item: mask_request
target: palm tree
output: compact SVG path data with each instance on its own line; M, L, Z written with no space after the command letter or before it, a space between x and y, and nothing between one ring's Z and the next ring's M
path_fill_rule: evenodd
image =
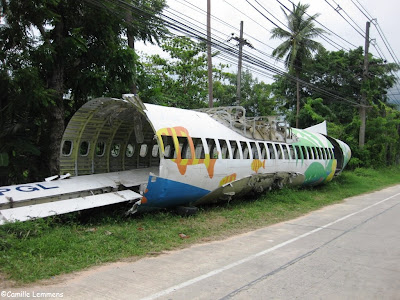
M312 39L315 38L324 33L323 29L315 27L314 21L320 14L316 14L312 16L307 15L306 11L310 6L307 4L302 4L299 2L297 6L293 4L293 10L288 14L282 9L286 17L288 30L277 27L273 29L271 38L278 38L286 40L278 46L271 54L279 59L285 57L285 65L290 72L295 72L296 78L297 107L296 114L296 127L299 128L300 93L299 79L304 62L311 58L313 53L323 48L321 44Z

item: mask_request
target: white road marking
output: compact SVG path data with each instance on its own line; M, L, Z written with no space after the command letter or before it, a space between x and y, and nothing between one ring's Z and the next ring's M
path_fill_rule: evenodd
M232 263L220 268L214 270L205 274L171 287L162 291L158 292L147 297L142 298L141 300L152 300L164 296L173 292L191 285L208 278L245 263L283 247L322 230L328 227L340 222L369 209L387 201L395 197L400 195L400 193L391 196L373 204L353 213L347 215L334 221L310 231L289 240L257 253L249 256L245 258Z

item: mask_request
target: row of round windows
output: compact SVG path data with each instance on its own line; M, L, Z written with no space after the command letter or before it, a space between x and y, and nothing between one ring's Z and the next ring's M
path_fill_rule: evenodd
M71 156L73 149L73 141L65 140L62 147L62 156ZM88 156L90 149L90 142L86 141L81 141L79 148L79 156ZM106 148L106 142L100 141L96 144L95 151L95 155L99 157L105 156ZM114 143L111 145L110 152L111 156L117 158L121 153L123 147L121 143ZM125 148L125 156L129 158L133 157L136 149L135 144L128 143ZM140 144L138 148L140 157L146 157L148 153L150 147L146 144ZM152 146L151 153L152 157L157 157L159 154L159 146L156 144Z

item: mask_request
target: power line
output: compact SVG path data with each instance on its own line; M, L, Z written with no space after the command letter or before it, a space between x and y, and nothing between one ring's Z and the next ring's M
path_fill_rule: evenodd
M260 63L261 60L256 61L250 56L246 54L245 59L250 62L254 65L261 66L265 69L267 69L272 72L276 74L288 77L290 79L295 82L296 78L274 67L271 68L271 65L264 63ZM324 93L326 94L325 95L329 96L338 100L345 101L351 103L355 105L358 105L358 103L347 99L336 95L333 93L317 87L312 84L309 83L302 80L299 81L303 84L303 85L308 87L311 89L317 90L323 94Z
M333 7L331 3L330 3L326 0L324 1L335 11L348 23L351 27L365 39L365 35L352 25L340 12L340 10L344 10L339 6L337 8Z
M281 24L289 30L290 30L290 28L276 17L270 12L262 5L256 0L253 0L262 8L270 15L275 19Z
M364 33L364 29L359 26L350 16L347 12L345 12L347 11L340 7L340 5L334 0L332 0L335 4L336 5L338 10L342 10L345 15L351 20L356 27L358 27L359 30Z
M331 39L327 36L322 33L320 36L321 38L322 39L336 49L339 50L343 49L344 47L340 45ZM287 11L291 13L292 11L283 4L278 0L276 0L280 5L284 7ZM330 31L327 27L317 21L316 18L313 18L313 22L314 21ZM305 14L310 18L312 18L312 16L311 16L304 11L304 15ZM298 7L292 2L293 1L287 0L292 3L293 7ZM348 50L347 48L346 50Z
M371 21L373 18L366 10L358 0L356 0L358 4L358 5L353 2L355 1L351 0L350 0L360 11L367 19ZM368 14L369 16L366 15Z
M283 7L291 13L291 10L289 9L285 6L278 0L276 1L280 4L284 6ZM343 68L339 67L340 68L345 71L347 71ZM335 45L332 45L337 49L339 48L335 47ZM265 17L265 15L261 14L261 15ZM327 40L322 37L325 41ZM294 7L297 7L295 4ZM311 17L310 15L307 16ZM283 30L282 27L281 29ZM314 18L313 20L315 20ZM254 6L253 7L254 9Z
M399 60L397 57L385 35L383 31L378 23L377 19L372 16L358 0L354 0L358 3L357 4L352 0L350 0L359 11L366 17L368 21L372 22L377 30L377 31L385 45L389 53L393 59L395 63L399 64Z
M117 2L113 1L112 3L117 3L120 8L133 10L135 12L139 12L150 17L160 18L168 28L192 37L204 42L206 40L205 35L202 31L192 27L176 19L161 13L159 17L149 14L149 11L143 10L140 7L136 6L132 3L127 3L122 0L118 0ZM253 66L256 66L274 74L287 77L290 81L296 82L296 78L288 73L282 71L268 63L263 59L250 54L245 53L243 60ZM311 83L300 80L298 81L304 86L317 91L326 96L339 101L344 101L353 105L358 106L359 104L355 101L343 97L333 92L318 87ZM238 50L226 44L226 41L221 41L214 38L212 40L212 46L218 50L236 58L238 54ZM98 5L103 8L103 2L96 0L85 0ZM117 16L121 17L121 13L117 12Z
M345 39L339 35L337 34L326 26L317 20L315 19L314 21L324 28L326 30L337 37L338 38L349 44L354 47L357 48L357 46ZM288 0L292 5L297 6L293 1L289 0ZM282 5L283 5L279 0L275 0ZM307 15L307 16L311 17L310 15L306 13ZM341 47L347 50L349 50L344 47ZM336 43L335 43L335 44L339 45Z
M225 4L226 3L234 9L245 16L252 21L258 25L265 30L271 33L271 31L264 26L259 23L250 17L242 11L241 11L237 8L228 2L226 1L228 0L224 0Z
M373 23L377 30L389 53L393 59L395 63L399 64L399 60L396 55L386 38L386 37L380 27L378 23L376 21L376 26L374 22Z
M247 0L245 1L251 6L265 18L274 25L274 26L279 28L283 30L280 26L277 25L277 24L264 14L252 4Z
M178 17L179 16L184 16L197 22L200 23L202 23L196 20L195 20L192 18L177 11L173 14ZM274 59L274 57L273 56L259 50L256 50L259 52L268 57L272 59ZM214 29L214 32L219 32L217 33L224 34L221 31ZM256 40L261 43L267 46L269 46L268 45L259 40L255 39ZM233 27L235 30L236 28L227 23L226 24L230 26L228 27ZM220 35L219 38L221 41L224 40ZM216 37L215 33L214 35L214 39ZM170 9L168 9L174 11L176 10ZM193 25L195 24L191 23L189 23ZM197 6L192 5L195 7Z

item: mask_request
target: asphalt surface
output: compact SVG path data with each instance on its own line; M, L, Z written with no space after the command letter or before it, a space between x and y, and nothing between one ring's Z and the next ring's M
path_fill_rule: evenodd
M28 288L16 288L5 290L9 295L1 299L18 299L13 293L26 293L21 299L37 297L41 293L47 293L44 298L83 299L400 299L400 185L380 191L347 199L342 203L330 206L296 219L271 226L225 240L192 246L189 248L131 262L115 263L75 274L56 284L32 286Z

